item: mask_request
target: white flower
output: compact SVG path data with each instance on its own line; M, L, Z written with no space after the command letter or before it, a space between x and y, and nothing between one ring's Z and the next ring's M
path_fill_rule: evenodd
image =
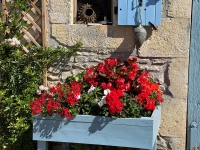
M39 88L41 90L45 89L44 88L44 85L40 85Z
M98 102L99 107L102 107L104 105L102 101Z
M41 93L41 90L37 90L36 93L38 95L42 94Z
M19 46L20 45L20 41L15 41L16 46Z
M110 93L110 90L109 89L105 89L104 92L105 97L104 95L101 99L102 100L98 102L99 107L102 107L105 103L106 105L106 95Z
M106 96L104 96L102 97L100 102L98 102L99 107L102 107L105 103L106 105L106 99L105 101Z
M90 93L97 87L91 86L89 90L88 89L88 93Z
M12 38L13 41L17 41L17 38Z
M80 99L80 95L75 95L76 100L77 99Z
M106 95L110 93L110 90L109 89L105 89L104 91L104 95Z
M11 38L13 39L7 39L6 42L7 40L10 47L19 46L20 45L20 41L16 38Z
M106 104L106 98L105 100L106 96L103 96L101 100L103 103L104 104Z
M10 43L9 41L9 46L12 47L16 46L15 45L15 43L11 41Z
M11 0L6 0L6 2L8 2L9 4L9 2L13 3L15 1Z
M48 91L48 87L44 87L44 91Z

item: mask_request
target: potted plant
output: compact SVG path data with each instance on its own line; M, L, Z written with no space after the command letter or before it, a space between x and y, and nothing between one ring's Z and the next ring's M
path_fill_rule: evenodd
M131 147L149 149L155 149L155 143L160 123L161 111L160 105L163 101L161 91L158 84L153 81L148 72L140 69L135 56L124 61L116 58L108 58L94 66L86 69L85 71L75 76L71 76L67 78L65 83L59 83L51 88L40 86L37 92L40 95L30 103L31 112L35 115L33 125L33 139L39 141L39 145L45 147L47 141L53 141L79 143L92 144L107 145L127 147Z

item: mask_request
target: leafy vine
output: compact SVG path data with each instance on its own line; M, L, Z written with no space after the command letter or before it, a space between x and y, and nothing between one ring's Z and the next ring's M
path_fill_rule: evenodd
M35 92L38 87L43 81L43 70L45 66L49 65L58 60L60 56L69 58L72 56L76 56L76 51L81 47L82 43L78 41L72 48L62 47L32 47L28 49L28 53L24 52L22 45L18 39L21 33L21 29L26 27L28 25L23 20L19 20L19 15L18 11L22 10L25 11L28 9L29 4L27 0L7 0L7 5L14 7L15 10L13 14L7 16L7 22L3 22L0 18L0 34L1 38L0 47L0 150L31 150L35 149L35 144L32 140L32 116L29 107L29 102L35 98Z

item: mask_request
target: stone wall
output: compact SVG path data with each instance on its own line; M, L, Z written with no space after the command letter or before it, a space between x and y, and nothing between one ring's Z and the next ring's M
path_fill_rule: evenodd
M165 101L162 108L162 121L158 138L158 149L163 150L184 150L186 143L186 128L187 106L188 71L189 52L190 32L191 10L191 0L163 0L162 25L158 27L158 30L154 30L150 27L145 27L148 33L147 39L139 49L136 48L135 38L133 32L133 27L129 26L117 26L117 15L113 14L113 25L89 26L81 24L73 24L73 10L74 0L48 0L48 6L49 42L49 46L54 46L58 45L67 46L71 46L77 42L75 41L81 41L83 45L76 58L71 58L69 61L64 58L50 67L48 71L48 84L51 85L59 81L63 81L69 75L76 74L87 67L93 65L107 57L113 57L117 56L121 58L126 58L130 56L136 56L139 58L139 62L142 68L150 69L152 77L160 84L165 95L164 96ZM112 0L112 10L117 4L117 0Z

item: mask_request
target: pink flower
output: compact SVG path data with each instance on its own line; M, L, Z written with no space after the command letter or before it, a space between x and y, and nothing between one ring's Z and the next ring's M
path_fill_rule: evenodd
M13 39L9 39L7 40L10 47L19 46L20 45L20 41L16 38L11 38Z

